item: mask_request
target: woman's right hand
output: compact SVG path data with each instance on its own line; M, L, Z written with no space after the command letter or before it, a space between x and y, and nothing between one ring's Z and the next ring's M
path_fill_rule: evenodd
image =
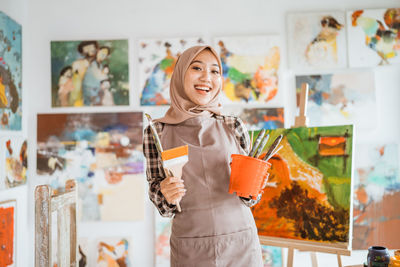
M170 176L164 179L160 184L160 188L162 193L166 199L166 201L170 204L175 204L180 201L185 194L186 190L184 187L183 180L179 178Z

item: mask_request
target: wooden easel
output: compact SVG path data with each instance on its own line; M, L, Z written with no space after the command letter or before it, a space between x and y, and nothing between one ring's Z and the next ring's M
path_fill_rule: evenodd
M311 261L313 267L318 267L316 252L319 252L335 254L337 255L338 266L342 267L341 255L350 255L351 253L347 248L340 244L336 245L319 245L314 242L302 241L293 241L295 240L289 242L285 239L274 238L270 237L267 238L263 237L259 237L262 244L284 247L288 247L287 267L293 267L294 249L302 251L310 251ZM308 123L308 119L306 115L307 105L309 86L307 83L302 83L301 90L299 108L299 115L295 117L295 123L293 127L307 127Z

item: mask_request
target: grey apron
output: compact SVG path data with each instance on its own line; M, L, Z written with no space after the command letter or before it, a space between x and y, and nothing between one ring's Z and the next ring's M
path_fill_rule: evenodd
M229 185L231 154L244 154L243 150L237 142L233 132L223 121L207 116L201 116L189 119L177 125L171 125L165 124L161 137L161 142L164 149L168 149L187 144L189 148L189 162L184 166L182 177L187 192L180 203L182 211L175 214L172 225L172 233L170 241L171 247L171 266L176 267L180 266L184 267L193 266L199 267L226 266L262 267L261 249L253 216L250 209L236 195L228 193Z

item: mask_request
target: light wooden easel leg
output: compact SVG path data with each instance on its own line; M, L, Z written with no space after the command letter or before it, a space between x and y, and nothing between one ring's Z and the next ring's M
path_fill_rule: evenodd
M317 259L316 254L315 252L310 252L311 261L312 263L312 267L318 267Z
M341 255L337 254L338 266L339 267L343 267L341 259Z
M289 247L288 250L287 266L288 267L293 267L293 263L294 249Z

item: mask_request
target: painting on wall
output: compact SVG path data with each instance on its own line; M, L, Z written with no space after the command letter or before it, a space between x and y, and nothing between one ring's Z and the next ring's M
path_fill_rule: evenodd
M214 38L214 47L218 48L223 67L223 78L224 80L223 93L220 98L223 104L236 103L264 103L279 105L281 100L279 86L279 70L281 57L280 40L278 36L271 35L271 36L228 37Z
M400 190L399 149L397 144L392 143L390 144L357 144L357 149L355 161L354 197L353 212L353 241L352 245L353 249L363 250L373 245L378 244L390 248L400 247L400 241L397 234L400 227Z
M261 245L263 261L263 267L283 267L283 263L282 248L280 247L269 246Z
M139 41L138 55L139 67L139 77L141 94L140 101L141 105L145 106L162 105L166 105L170 104L169 87L170 81L175 64L180 54L188 48L197 45L204 45L204 40L200 37L193 38L179 38L157 39L145 39Z
M39 114L37 120L37 173L43 183L48 183L56 190L61 190L67 179L76 179L78 183L78 194L82 221L121 221L142 220L144 216L144 172L142 148L142 125L143 117L142 112L123 112L119 113L111 113ZM124 203L130 203L127 207Z
M22 33L21 25L2 12L0 10L0 93L0 130L21 130L22 106Z
M87 40L83 41L51 41L51 65L52 107L104 106L129 105L129 81L128 50L128 40Z
M114 267L132 267L130 256L131 258L130 247L131 243L130 240L124 237L107 237L103 238L100 238L96 240L97 251L96 255L95 266Z
M375 127L372 122L376 121L377 115L374 76L373 72L367 71L361 71L359 72L352 72L317 75L296 76L297 103L299 103L301 88L301 84L305 82L309 84L309 90L307 110L307 117L309 117L309 126L326 126L331 125L354 124L360 129L369 129Z
M172 219L163 217L156 210L155 215L155 267L170 267L170 242L169 242L171 234Z
M400 8L389 8L387 9L370 9L349 11L347 14L348 25L347 23L349 40L348 44L349 48L349 65L352 67L372 67L380 65L396 64L400 64Z
M253 131L263 129L275 129L284 127L284 108L244 108L228 106L223 108L223 114L236 116L240 118L244 123L248 131Z
M17 266L15 253L16 249L16 207L16 202L17 201L13 200L8 201L0 202L0 242L1 246L0 255L0 266L8 267L12 267Z
M346 39L345 16L345 12L326 12L324 13L311 13L289 14L287 19L288 29L288 47L290 68L304 70L327 68L342 68L347 66L347 48Z
M351 242L351 190L353 125L341 126L281 129L265 131L271 136L267 148L279 134L284 134L281 143L282 149L268 161L272 164L267 186L260 202L252 208L259 235L267 237L278 237L287 239L318 242L323 245L328 245L334 243L346 246Z
M25 184L27 179L27 140L21 137L13 137L11 138L0 138L0 150L2 154L0 157L1 162L0 175L0 179L1 183L0 185L0 189L5 189L14 187Z

